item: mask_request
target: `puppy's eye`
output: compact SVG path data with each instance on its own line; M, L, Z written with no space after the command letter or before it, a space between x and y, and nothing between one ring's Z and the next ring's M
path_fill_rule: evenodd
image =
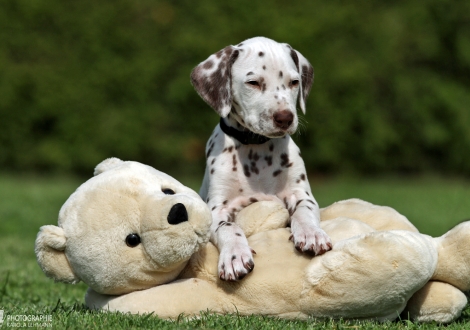
M246 83L253 86L258 87L260 86L258 81L257 81L251 80L253 81L247 81Z
M173 195L176 193L171 189L167 188L163 188L165 189L162 189L162 192L167 195Z
M299 80L292 80L291 82L291 86L294 87L295 87L299 85Z
M141 240L139 235L134 233L132 234L130 234L127 236L125 241L126 241L127 246L131 247L131 248L135 247L141 243Z

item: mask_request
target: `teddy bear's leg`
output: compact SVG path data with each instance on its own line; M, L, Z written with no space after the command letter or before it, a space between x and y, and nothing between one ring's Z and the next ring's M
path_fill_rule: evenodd
M367 233L376 231L372 227L361 221L353 219L342 217L337 218L326 221L321 221L320 225L323 230L330 236L331 241L335 244L340 241L356 236Z
M313 258L306 270L306 280L301 300L302 312L316 317L353 318L361 318L381 320L392 320L398 317L405 307L408 300L413 294L427 283L433 274L437 263L437 250L432 238L408 231L376 231L337 242L334 246L333 250L321 256Z
M450 323L459 317L463 309L467 303L467 299L464 293L450 284L436 281L430 281L422 288L415 293L411 298L402 314L402 318L408 318L414 321L427 322Z
M146 313L154 313L154 315L164 319L174 319L183 314L184 316L199 315L200 311L209 311L215 313L227 313L236 312L235 305L228 301L226 296L212 283L203 280L191 278L191 279L178 280L169 284L162 285L145 290L137 291L127 294L119 296L113 296L100 294L88 288L85 298L86 305L92 309L99 309L109 311L117 311L125 313L141 314Z
M349 199L334 203L327 207L321 209L321 222L326 221L340 217L352 218L363 222L375 229L379 231L390 230L406 230L414 232L419 232L415 226L404 216L392 208L385 206L380 206L358 199Z
M456 226L441 237L435 239L436 245L437 243L439 257L437 267L432 279L444 282L449 283L456 287L462 291L466 291L470 290L470 221L466 221Z
M410 300L405 311L410 318L419 321L434 321L442 323L447 323L452 321L459 317L467 302L467 298L462 291L466 291L470 289L470 222L468 221L458 225L442 236L433 240L438 250L438 262L431 281L414 295Z

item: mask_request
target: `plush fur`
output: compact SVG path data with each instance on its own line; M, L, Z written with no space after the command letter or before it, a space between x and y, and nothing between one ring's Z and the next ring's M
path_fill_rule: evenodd
M187 316L198 315L200 311L246 315L256 314L289 318L321 317L392 320L401 314L420 321L450 322L459 316L468 301L462 291L470 290L470 239L470 222L462 223L441 237L435 238L419 233L407 219L391 208L378 206L356 199L339 202L321 210L322 227L333 240L333 250L313 258L297 251L289 240L290 232L287 226L289 214L283 205L270 201L254 203L238 213L238 220L255 252L256 269L240 282L227 282L219 279L217 270L218 250L208 239L211 216L207 206L196 193L167 175L143 164L112 159L98 165L97 175L80 186L65 203L60 212L58 226L42 226L36 241L37 260L46 275L57 281L72 283L83 281L89 286L85 299L87 306L93 309L138 313L150 313L163 318L176 318L182 313Z

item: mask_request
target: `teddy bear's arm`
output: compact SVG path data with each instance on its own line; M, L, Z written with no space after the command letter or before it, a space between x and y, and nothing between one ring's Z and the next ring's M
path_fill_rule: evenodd
M125 313L129 312L134 314L151 313L163 319L173 319L182 314L186 316L197 315L202 311L209 311L213 313L225 313L236 312L235 305L228 301L226 293L225 295L212 283L202 280L193 278L189 279L178 280L170 284L158 286L147 290L137 291L127 294L119 296L113 296L100 294L89 288L85 297L85 302L88 307L92 309L100 309L110 311L117 311Z

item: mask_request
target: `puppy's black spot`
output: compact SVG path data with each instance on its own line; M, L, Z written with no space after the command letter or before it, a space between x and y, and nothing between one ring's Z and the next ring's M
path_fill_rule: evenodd
M273 175L274 177L278 176L282 171L283 170L279 169L275 171L274 170Z
M281 160L280 166L285 167L287 166L289 162L289 158L287 154L286 153L282 153L280 156Z
M212 151L213 147L213 146L214 145L210 146L206 154L206 158L208 158L210 155Z
M254 174L259 174L259 169L257 167L255 162L251 162L251 166L250 168L251 172L256 173Z
M264 158L267 163L268 166L271 166L272 164L272 156L265 156Z
M251 175L249 168L249 167L246 163L243 168L244 169L244 173L246 177L250 177Z
M211 69L213 67L214 63L212 60L210 60L208 61L203 64L203 68L206 69Z

